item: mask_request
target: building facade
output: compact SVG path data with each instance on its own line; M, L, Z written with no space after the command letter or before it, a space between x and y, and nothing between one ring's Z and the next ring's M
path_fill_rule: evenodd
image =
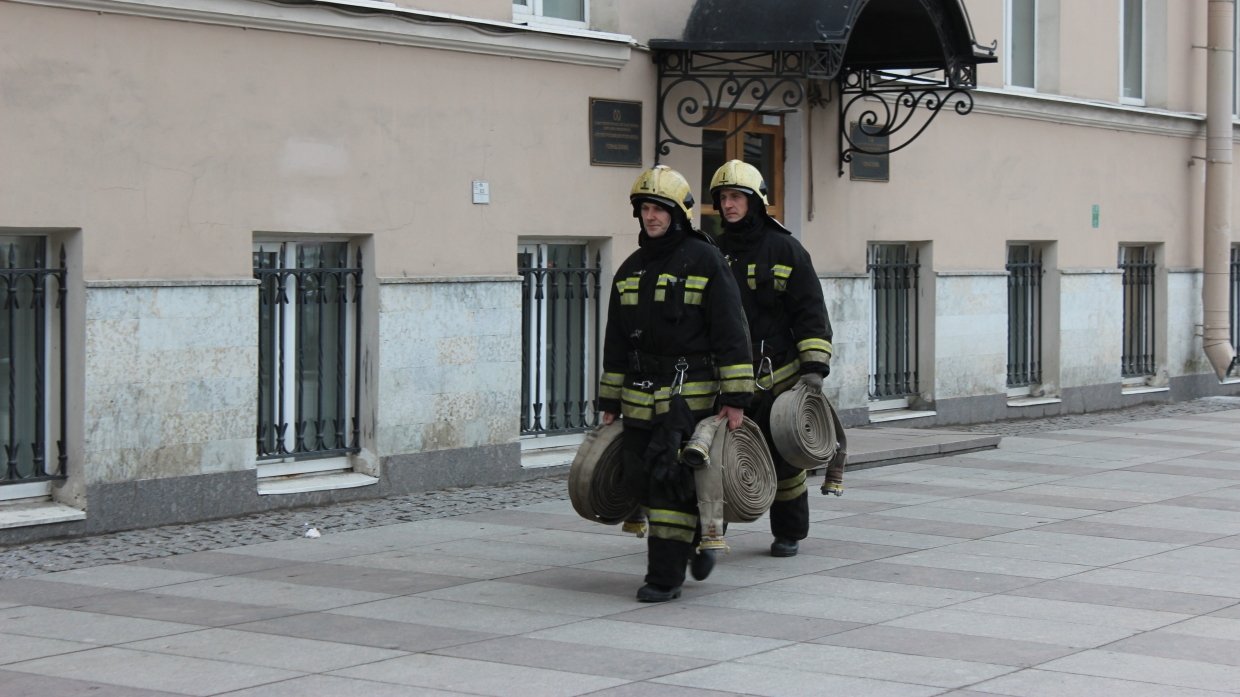
M7 300L0 318L0 435L7 463L0 481L0 543L116 530L463 485L516 481L563 470L583 432L593 426L599 338L613 269L637 244L627 193L639 170L661 160L695 181L703 228L717 221L704 185L717 165L734 156L755 163L766 175L774 209L815 258L836 334L829 392L849 426L894 420L936 425L1114 408L1141 401L1240 393L1233 365L1213 366L1203 350L1204 285L1221 258L1202 230L1221 217L1230 236L1231 181L1224 214L1207 207L1207 171L1223 158L1207 155L1207 83L1208 1L900 0L790 2L762 28L782 42L800 11L822 14L828 32L799 48L710 43L741 3L676 0L448 0L261 2L254 0L2 0L0 16L0 268ZM711 52L827 62L749 76L676 74L677 56L712 57ZM947 63L888 52L918 42L966 47L963 79ZM1236 346L1238 248L1223 248L1230 348ZM919 107L902 122L901 94Z

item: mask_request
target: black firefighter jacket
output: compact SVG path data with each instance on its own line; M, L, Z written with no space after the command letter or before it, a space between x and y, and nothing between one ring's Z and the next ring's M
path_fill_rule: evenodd
M610 296L608 319L603 348L603 371L599 394L599 410L622 414L630 426L648 427L667 411L680 364L683 368L681 391L696 419L714 413L717 396L720 403L741 408L748 406L754 388L749 336L738 290L720 251L695 233L677 229L656 240L641 234L642 247L619 266Z
M812 372L827 373L832 352L832 330L819 280L807 251L788 231L765 215L758 215L727 226L717 239L740 288L742 303L749 323L758 385L777 393L790 386L799 374Z

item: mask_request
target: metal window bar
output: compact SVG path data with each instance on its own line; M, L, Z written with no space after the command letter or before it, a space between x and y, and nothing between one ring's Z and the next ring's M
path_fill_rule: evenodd
M67 358L63 344L66 333L66 257L63 245L60 250L58 268L46 268L44 239L31 237L0 239L0 291L4 299L0 322L0 389L5 398L0 409L0 440L4 446L4 467L0 477L0 485L64 479L67 475L67 389L66 384ZM59 387L59 404L55 464L49 468L48 392L50 383ZM58 374L49 374L49 347L58 347ZM47 303L53 296L55 304L49 314Z
M1032 245L1010 245L1008 251L1008 259L1006 267L1008 274L1008 341L1007 386L1011 388L1030 386L1041 382L1042 318L1042 282L1043 270L1040 250Z
M349 266L349 244L339 243L296 243L291 265L288 243L262 245L254 255L254 274L259 283L259 354L257 458L260 462L287 459L311 459L346 455L360 451L359 393L356 382L361 370L362 254L357 249L354 266Z
M520 431L522 435L554 435L581 432L597 425L597 403L593 392L597 379L601 285L601 257L596 253L592 260L586 245L538 245L518 254L518 271L522 278L522 394Z
M918 278L920 269L917 250L909 245L897 244L872 244L867 251L867 267L872 283L873 342L872 367L869 383L869 396L873 399L889 399L918 394L918 299L919 291Z
M1231 336L1232 347L1240 347L1240 246L1233 246L1231 250L1230 263L1230 277L1229 309ZM1228 376L1240 376L1240 355L1233 359L1228 371Z
M1123 275L1123 351L1121 359L1122 377L1129 378L1148 376L1154 374L1155 358L1155 278L1156 264L1150 249L1143 247L1121 247L1119 265Z

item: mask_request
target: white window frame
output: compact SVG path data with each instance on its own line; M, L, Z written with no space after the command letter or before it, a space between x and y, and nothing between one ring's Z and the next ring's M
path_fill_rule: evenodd
M1134 0L1140 3L1141 19L1140 61L1141 77L1141 97L1129 97L1124 95L1127 67L1124 54L1125 44L1125 7L1130 0L1118 0L1119 6L1119 103L1129 105L1144 106L1148 87L1148 68L1147 64L1148 50L1148 13L1146 0Z
M256 463L258 479L308 474L335 472L352 469L352 458L348 455L305 459L288 458L264 460ZM256 253L265 246L276 246L279 254L282 248L281 268L295 268L297 247L302 244L343 243L347 245L349 263L355 263L358 250L355 241L344 236L316 239L299 238L295 239L266 238L254 240L252 247ZM296 361L288 359L283 367L283 383L289 387L283 396L285 413L290 415L290 427L282 438L284 449L290 451L294 449L295 430L291 426L291 417L296 414L296 390L292 388L296 380ZM345 384L350 391L361 389L354 369L357 346L354 332L350 331L346 333L345 354L343 360L345 368ZM296 312L287 312L283 319L283 334L287 342L296 347ZM357 320L358 303L345 303L341 320L349 328L354 327ZM354 416L352 400L344 399L343 421L350 424ZM291 299L298 291L296 277L290 277L286 291ZM294 355L286 345L286 355Z
M535 24L586 29L590 27L590 0L582 0L584 21L579 21L545 16L543 9L543 0L526 0L526 4L513 3L513 23L528 24Z
M1038 0L1030 0L1033 4L1033 26L1032 45L1029 58L1032 63L1033 85L1017 85L1013 83L1012 75L1014 62L1012 49L1013 43L1014 13L1012 4L1017 0L1005 0L1005 41L1008 48L1004 79L1006 88L1018 91L1036 92L1038 83L1038 69L1037 64L1039 35L1038 16Z

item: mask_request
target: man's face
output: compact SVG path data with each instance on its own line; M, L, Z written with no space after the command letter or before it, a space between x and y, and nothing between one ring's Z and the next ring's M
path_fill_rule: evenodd
M657 238L663 236L670 227L672 217L670 212L661 206L650 202L642 202L640 210L640 216L647 235L651 238Z
M747 215L749 209L747 193L734 189L722 189L719 195L719 201L720 211L725 221L731 223L738 222Z

